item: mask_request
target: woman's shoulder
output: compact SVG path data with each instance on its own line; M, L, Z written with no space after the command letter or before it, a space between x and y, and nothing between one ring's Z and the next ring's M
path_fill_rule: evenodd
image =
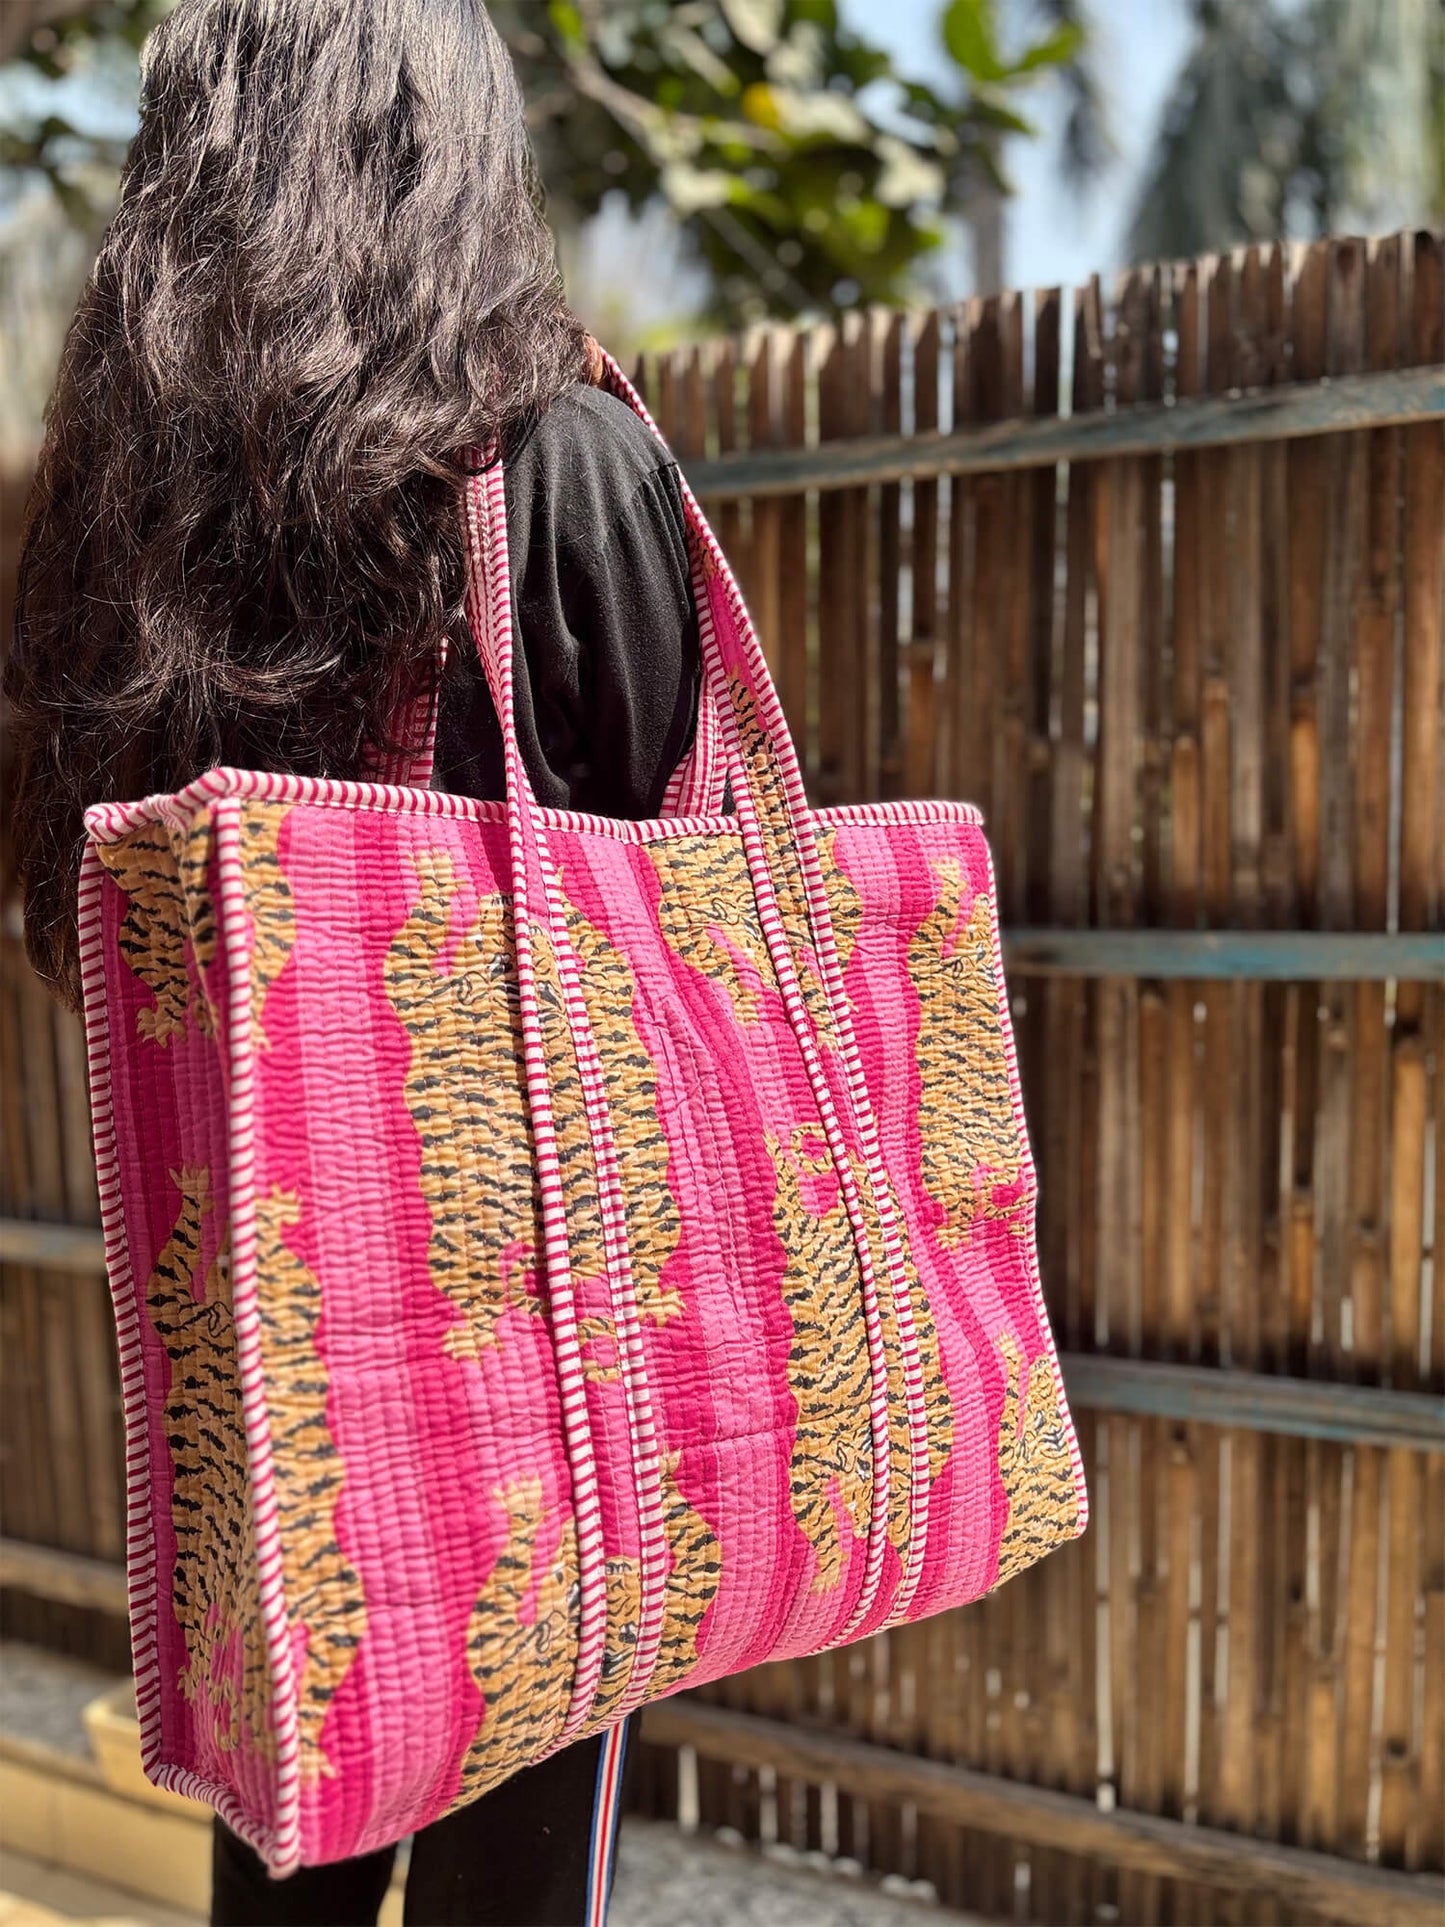
M578 384L558 394L537 422L510 466L519 480L528 470L539 481L553 477L580 491L600 487L610 499L676 465L674 456L623 400L597 387Z

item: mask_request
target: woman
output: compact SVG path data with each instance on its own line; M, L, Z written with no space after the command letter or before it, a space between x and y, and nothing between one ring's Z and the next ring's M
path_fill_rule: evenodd
M32 501L7 685L17 753L13 820L32 962L63 999L79 1004L75 899L84 807L176 788L216 764L352 777L401 748L399 720L438 704L436 785L485 798L503 793L499 729L464 621L459 499L468 448L501 450L519 631L519 737L539 800L623 817L654 815L692 732L699 652L677 471L623 404L585 384L596 353L566 305L537 201L520 97L506 53L479 0L183 0L148 43L140 126L113 219L66 344ZM408 1870L406 1919L420 1924L568 1922L584 1918L600 1741L588 1741L531 1770L417 1836ZM270 1882L256 1856L217 1823L213 1920L222 1923L372 1922L391 1876L391 1852Z

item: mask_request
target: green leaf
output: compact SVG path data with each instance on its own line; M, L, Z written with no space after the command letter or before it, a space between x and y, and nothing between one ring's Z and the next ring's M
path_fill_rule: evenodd
M946 48L955 61L971 78L981 82L996 82L1007 77L1008 67L1000 55L992 0L950 0L941 20L941 30Z
M1021 74L1034 72L1041 68L1066 65L1076 58L1084 43L1085 35L1083 27L1077 22L1067 22L1059 25L1044 39L1028 50L1017 64L1016 71Z
M574 0L549 0L548 9L549 20L566 50L573 55L584 53L587 45L586 32L580 11Z
M980 96L975 97L969 104L968 119L978 126L1002 133L1032 137L1037 131L1033 123L1015 110L1007 106L996 96Z

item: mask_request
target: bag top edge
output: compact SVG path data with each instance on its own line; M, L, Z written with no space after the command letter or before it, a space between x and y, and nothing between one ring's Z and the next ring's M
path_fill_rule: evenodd
M150 823L186 824L211 803L226 798L400 814L430 815L495 824L506 821L503 802L460 796L437 790L340 779L303 777L217 766L176 792L153 794L132 802L93 804L83 815L89 841L106 844ZM568 809L544 808L538 811L543 828L643 844L676 838L736 833L737 818L726 814L658 818L640 821L614 819ZM838 804L811 812L821 827L875 827L949 822L981 827L984 815L977 806L949 798Z

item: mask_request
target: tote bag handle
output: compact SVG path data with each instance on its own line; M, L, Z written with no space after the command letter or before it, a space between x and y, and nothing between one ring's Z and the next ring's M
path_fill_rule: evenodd
M864 1577L848 1633L869 1631L903 1615L921 1572L926 1538L929 1470L921 1369L917 1365L909 1285L897 1212L851 1027L813 825L794 748L765 660L728 564L684 479L682 489L697 590L702 666L698 740L692 761L699 788L729 781L761 926L788 1020L801 1054L854 1236L873 1379L870 1418L874 1478ZM502 729L523 1055L541 1197L545 1252L578 1536L581 1619L576 1680L563 1731L564 1741L584 1723L600 1678L606 1607L595 1467L592 1463L567 1236L567 1208L538 996L539 954L570 949L547 845L547 812L539 808L519 749L515 711L515 649L503 479L499 463L479 460L465 490L468 619ZM911 1530L892 1600L881 1597L891 1487L888 1360L884 1348L875 1253L887 1275L903 1357L911 1467ZM603 381L657 435L647 411L614 361L603 355ZM579 998L567 1011L575 1042L587 1019Z

